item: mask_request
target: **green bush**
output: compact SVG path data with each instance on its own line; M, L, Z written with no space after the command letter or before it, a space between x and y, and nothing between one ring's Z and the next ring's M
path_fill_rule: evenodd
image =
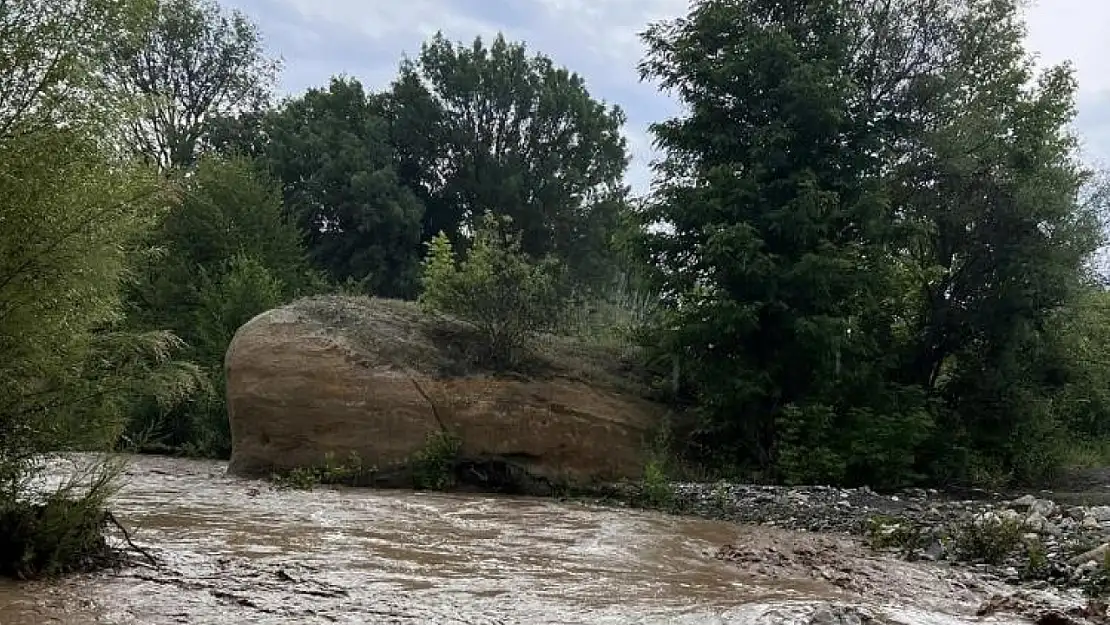
M94 473L87 475L92 481L80 488L76 479L41 497L28 497L17 500L0 498L0 576L26 579L93 570L119 561L120 554L107 543L104 533L112 518L107 509L107 500L114 491L114 484L120 465L105 464L94 468Z
M990 564L997 564L1023 546L1024 527L1021 522L1013 519L989 517L965 523L953 530L955 553L962 559L972 561L980 561Z
M424 447L413 456L411 464L414 487L419 490L445 490L455 485L454 471L462 441L456 436L447 432L439 432L429 436Z
M497 368L510 369L519 365L539 333L556 327L567 305L562 290L564 267L550 257L535 261L522 252L520 235L512 230L510 219L487 213L480 224L466 259L458 263L450 240L442 232L431 240L423 266L421 303L426 310L451 315L475 325L485 343L477 356L483 364Z
M130 295L133 303L128 322L141 329L170 328L189 345L184 356L205 370L208 381L205 391L173 411L162 411L148 404L132 411L127 438L141 450L180 451L195 455L227 457L231 447L225 406L223 368L225 352L236 330L253 316L322 287L321 279L309 266L298 229L284 214L279 187L255 162L240 158L223 159L203 156L192 175L178 184L182 195L156 233L153 241L167 252L144 271Z
M191 431L188 449L199 455L221 457L227 457L231 450L230 432L225 399L224 356L237 329L256 315L280 305L283 300L283 285L262 262L252 257L240 254L230 260L223 275L212 277L206 273L201 276L195 325L196 338L194 348L198 361L207 366L212 383L210 392L200 401L193 404L190 415Z

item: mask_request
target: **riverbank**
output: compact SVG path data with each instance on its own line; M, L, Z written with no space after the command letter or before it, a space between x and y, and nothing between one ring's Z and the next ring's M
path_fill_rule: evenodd
M1057 502L1050 493L1025 494L1016 498L983 492L980 498L959 498L935 490L911 489L884 495L867 488L851 489L818 486L794 487L717 483L671 483L662 497L659 485L628 484L611 486L587 500L596 504L660 508L668 512L742 524L861 537L877 552L904 560L946 563L975 571L983 577L1021 588L1075 590L1097 599L1110 592L1110 505L1077 505ZM1099 490L1085 499L1103 500ZM1084 499L1082 495L1069 494L1068 500Z

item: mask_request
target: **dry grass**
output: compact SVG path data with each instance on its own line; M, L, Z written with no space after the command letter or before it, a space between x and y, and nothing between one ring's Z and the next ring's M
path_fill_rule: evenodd
M493 373L474 358L480 338L476 330L467 323L452 318L427 314L414 302L363 297L321 296L297 300L285 308L299 320L316 325L319 331L346 341L368 367L403 366L420 373L435 376L461 376ZM532 378L564 377L639 395L648 394L648 374L638 361L636 351L627 347L585 341L574 337L543 335L537 342L532 355L520 370L507 374Z

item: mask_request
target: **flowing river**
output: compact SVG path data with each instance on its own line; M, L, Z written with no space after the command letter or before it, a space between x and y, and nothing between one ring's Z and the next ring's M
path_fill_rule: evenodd
M158 568L137 566L118 571L37 583L0 582L0 624L135 625L197 624L436 623L466 625L549 624L680 624L860 622L811 619L820 604L862 606L885 622L927 625L1029 622L973 616L977 605L998 589L943 567L909 564L871 556L850 539L734 525L658 514L536 499L326 488L304 491L274 489L265 482L229 477L222 463L151 457L134 457L122 491L115 497L114 512L132 531L135 541L153 552L162 563ZM765 553L808 556L763 561L747 565L715 559L712 554L725 543L763 549ZM852 583L833 583L829 568L851 571Z

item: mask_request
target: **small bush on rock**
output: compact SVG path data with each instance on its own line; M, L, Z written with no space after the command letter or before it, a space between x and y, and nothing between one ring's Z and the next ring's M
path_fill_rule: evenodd
M508 369L518 365L538 333L556 327L565 305L561 290L563 267L551 257L535 261L522 252L520 236L512 230L510 219L487 213L475 235L473 243L465 260L458 264L450 239L442 233L433 238L423 265L421 304L430 311L451 315L473 324L481 334L485 344L477 356L485 365Z
M351 451L345 462L337 462L334 453L330 452L325 454L323 466L314 467L299 467L280 473L275 473L271 476L271 480L278 488L304 490L310 490L314 487L321 484L357 486L365 483L376 474L376 467L365 467L361 458L357 452Z

